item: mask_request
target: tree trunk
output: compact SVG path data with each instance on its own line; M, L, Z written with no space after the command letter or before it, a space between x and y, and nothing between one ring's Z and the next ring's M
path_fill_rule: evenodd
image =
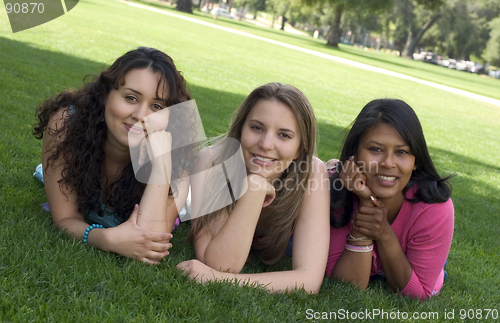
M328 31L326 36L327 40L327 46L329 46L338 48L338 44L340 40L341 31L340 28L340 24L344 6L343 4L338 4L335 9L335 11L332 23Z
M409 3L408 10L411 10L412 13L408 12L409 23L408 27L409 27L408 37L404 48L402 54L403 57L412 59L416 48L420 40L425 33L439 18L441 14L441 11L436 12L420 27L418 31L416 31L413 25L413 10L414 8L410 0Z
M192 0L177 0L177 3L176 10L188 13L192 13Z
M407 3L406 14L408 30L408 34L406 43L401 56L407 58L412 58L414 47L410 49L412 42L414 38L414 27L413 23L414 13L413 14L414 7L411 0L408 0ZM414 43L413 46L417 46Z

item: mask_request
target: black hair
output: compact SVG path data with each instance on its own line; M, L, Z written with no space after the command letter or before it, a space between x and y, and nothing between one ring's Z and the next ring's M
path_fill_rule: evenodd
M452 190L448 180L455 175L453 174L443 178L438 173L430 157L420 122L414 110L404 101L395 99L378 99L370 102L363 108L353 123L351 128L346 137L339 161L336 168L337 170L330 179L331 190L330 219L331 225L335 227L345 226L350 220L353 210L353 204L356 196L344 187L340 189L334 185L339 176L342 165L347 161L349 157L357 154L359 143L363 135L379 124L390 124L396 129L410 149L415 158L416 169L412 173L409 181L403 190L403 194L417 182L420 186L413 198L408 200L412 203L422 201L426 203L443 203L450 198ZM335 210L344 209L343 214L339 217L334 215Z

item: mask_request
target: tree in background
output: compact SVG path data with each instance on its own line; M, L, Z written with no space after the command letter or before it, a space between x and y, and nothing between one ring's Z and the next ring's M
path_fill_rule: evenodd
M460 59L471 60L469 59L479 60L489 38L490 29L489 22L494 18L500 14L500 0L447 0L447 4L442 16L436 24L430 28L428 32L422 38L420 45L429 48L438 48L438 52L450 57Z
M344 12L363 11L370 11L375 14L381 11L381 10L389 8L393 2L392 0L303 0L306 5L313 6L319 4L323 5L325 13L331 13L329 16L329 28L326 36L327 42L327 46L338 47L338 43L340 42L340 37L342 32L341 28L342 16Z
M500 67L500 17L497 17L490 22L489 25L491 29L490 36L483 54L484 59L494 66Z
M401 55L406 58L411 58L417 47L420 40L425 33L440 17L443 11L444 0L397 0L397 5L398 5L406 23L408 33L406 43Z
M188 13L192 13L192 0L177 0L176 10Z

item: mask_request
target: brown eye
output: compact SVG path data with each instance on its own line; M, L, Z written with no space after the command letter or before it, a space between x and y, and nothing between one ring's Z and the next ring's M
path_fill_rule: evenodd
M162 105L158 104L153 104L153 108L156 110L162 110L164 107Z

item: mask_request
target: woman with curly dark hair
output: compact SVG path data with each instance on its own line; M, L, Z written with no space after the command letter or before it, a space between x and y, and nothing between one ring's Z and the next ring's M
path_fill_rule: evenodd
M45 189L54 225L74 237L103 250L113 252L154 265L169 254L172 227L179 211L183 206L187 195L189 183L187 176L192 159L189 154L192 147L178 149L171 153L172 148L182 147L186 137L196 137L194 131L185 131L196 127L186 124L190 117L182 113L182 105L191 98L184 79L169 56L156 49L141 47L122 55L106 70L78 90L67 90L46 101L37 111L39 122L34 130L35 137L43 140L42 160ZM134 144L141 155L138 163L134 163L130 155ZM153 149L162 150L161 156L152 153ZM182 131L187 134L181 138L175 135ZM137 143L128 142L134 138L140 138ZM144 163L144 151L150 162ZM159 120L163 122L163 126L158 126ZM148 127L154 123L157 128Z

